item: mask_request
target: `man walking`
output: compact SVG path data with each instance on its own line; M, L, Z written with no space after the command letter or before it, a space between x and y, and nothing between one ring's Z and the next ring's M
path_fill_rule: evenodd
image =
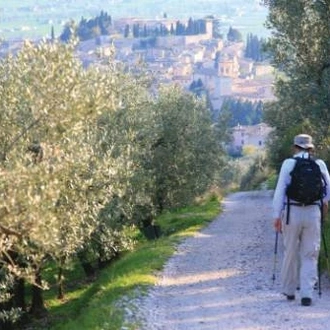
M300 202L296 199L289 198L292 188L288 189L292 181L292 172L299 158L307 159L311 158L311 151L315 149L312 141L312 137L306 134L301 134L294 137L294 156L285 160L282 165L279 176L273 199L273 213L275 230L283 234L284 253L281 274L282 291L288 300L294 300L297 287L300 287L301 304L304 306L310 306L312 302L312 297L314 286L317 281L317 266L320 247L321 235L321 220L322 214L326 215L330 193L330 176L325 162L319 159L315 161L321 172L323 179L323 195L319 200L308 203L304 203Z

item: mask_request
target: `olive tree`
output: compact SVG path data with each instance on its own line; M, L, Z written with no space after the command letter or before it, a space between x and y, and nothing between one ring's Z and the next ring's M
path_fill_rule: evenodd
M156 90L152 80L141 70L130 70L110 56L85 70L76 54L74 43L64 44L43 42L37 45L27 43L16 56L11 55L0 61L0 182L0 239L1 283L7 283L10 290L0 290L0 302L8 313L3 318L20 309L25 310L23 287L26 280L33 285L31 311L36 315L45 313L41 290L47 287L42 277L42 270L51 259L59 269L59 297L63 297L63 269L77 256L84 266L97 257L102 263L111 259L132 246L131 238L125 236L125 227L130 226L145 227L151 224L156 215L166 208L181 206L190 202L212 184L223 164L221 144L205 102L176 87ZM16 289L21 288L22 300Z
M40 276L43 265L51 258L61 263L76 252L90 236L96 226L98 213L104 201L106 190L98 187L105 187L98 155L94 152L95 134L92 129L98 115L95 108L91 107L88 92L88 73L84 70L80 61L74 56L73 45L64 45L49 43L43 43L36 46L27 43L17 56L9 56L0 63L0 99L1 109L0 120L1 130L0 137L1 169L0 184L1 203L1 258L3 270L19 279L24 279L34 284L34 292L31 309L36 313L42 313L44 309L40 290L44 285Z
M101 264L108 261L117 256L121 249L126 249L132 246L131 238L125 236L124 226L139 225L140 217L145 215L144 210L153 208L150 202L150 195L148 187L152 179L149 169L143 166L143 162L148 156L153 139L154 129L153 115L151 111L150 80L143 72L129 72L124 65L115 61L111 58L102 61L100 65L93 66L88 70L91 84L89 88L95 88L94 92L90 93L93 97L91 103L99 115L96 122L96 133L95 150L102 161L105 180L110 183L107 187L107 201L98 218L98 224L92 235L92 240L87 243L79 255L83 258L91 254L97 254ZM90 266L86 265L89 270Z
M221 142L218 138L216 128L211 119L211 112L207 109L205 100L201 100L175 86L168 88L161 89L154 105L157 129L155 141L152 146L152 152L150 162L154 179L154 202L160 212L165 208L182 206L192 202L195 197L203 193L213 183L216 176L221 170L223 160L223 152L221 148Z
M299 133L304 130L314 136L318 149L325 153L329 135L330 97L329 91L330 67L330 45L329 41L330 33L329 25L330 5L329 0L317 0L313 1L299 0L295 1L275 0L264 0L265 5L269 8L269 15L267 21L267 27L271 30L272 34L268 45L273 55L273 63L278 71L275 87L276 101L266 105L266 121L276 129L273 135L272 151L271 158L278 165L288 147L285 141L292 140L293 135Z

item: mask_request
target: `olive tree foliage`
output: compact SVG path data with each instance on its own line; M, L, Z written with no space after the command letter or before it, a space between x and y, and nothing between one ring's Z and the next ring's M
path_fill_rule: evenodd
M74 44L64 45L44 43L37 46L27 43L17 56L9 56L0 63L0 101L2 110L0 116L1 134L0 141L1 167L0 238L2 271L41 287L45 284L36 280L45 262L51 258L57 261L60 268L91 240L98 227L100 211L112 196L112 188L116 191L114 178L122 169L117 157L105 157L102 151L98 121L103 111L109 111L118 106L114 96L117 91L112 89L121 79L115 68L111 67L113 78L105 78L99 71L85 70L74 54ZM121 247L124 235L120 237L116 234L116 249ZM108 227L106 234L113 237L113 231Z
M113 184L113 199L109 205L116 206L115 215L120 223L123 219L142 228L153 224L154 217L165 209L185 205L207 189L215 180L221 169L223 152L211 120L211 113L206 107L205 101L199 100L190 93L184 92L180 87L164 87L159 89L155 96L151 97L148 78L141 77L138 83L131 81L124 83L125 79L121 78L122 83L116 87L121 91L115 94L121 96L115 102L121 105L114 111L103 112L98 123L102 148L105 155L110 155L113 161L118 162L116 180ZM126 94L125 89L135 92ZM133 83L135 88L129 85Z
M162 87L155 91L151 88L152 80L140 73L138 80L125 78L125 74L121 74L119 80L112 87L111 101L118 106L102 112L98 120L99 140L104 157L110 157L112 162L116 162L114 179L112 183L112 199L106 207L108 216L111 208L111 220L119 224L123 221L134 224L141 228L147 227L152 224L155 216L165 209L185 205L207 189L215 181L221 170L223 152L220 146L220 140L212 124L210 111L206 107L206 100L199 100L192 94L184 91L178 87ZM108 75L103 67L104 79L114 80L113 75ZM126 72L123 67L120 72ZM121 65L116 63L117 67Z
M92 79L97 82L98 87L105 86L105 88L97 88L93 102L93 107L97 107L99 115L96 122L97 131L96 140L98 147L98 153L107 166L110 185L107 190L107 201L100 215L97 230L93 232L93 241L85 247L88 251L93 250L103 262L117 255L120 246L124 248L130 247L131 241L121 239L123 225L139 225L139 218L145 215L146 211L152 212L152 206L149 188L152 180L149 169L143 166L145 161L149 156L154 133L154 117L151 111L151 100L149 92L150 79L143 74L136 75L127 71L123 65L113 61L106 63L101 67L94 67L90 69Z
M98 214L106 196L106 189L98 189L109 175L99 166L102 162L97 152L95 125L98 109L91 107L89 79L88 74L74 55L74 46L44 43L37 46L27 43L16 56L9 56L0 63L0 102L1 106L0 123L1 127L0 140L1 167L0 184L1 199L0 204L0 238L2 271L24 279L43 288L39 275L45 262L51 258L61 263L72 257L90 236L96 227Z
M54 42L34 45L27 42L18 54L8 56L0 61L0 237L1 284L10 278L14 288L16 280L26 280L39 289L47 288L40 275L46 262L53 259L61 271L77 255L83 263L98 259L102 261L110 260L121 251L129 249L133 242L125 233L125 227L133 225L142 228L152 224L156 215L166 208L175 207L187 204L218 180L223 164L220 136L211 120L211 115L204 102L177 87L163 88L157 91L151 88L152 81L141 71L132 72L109 56L86 70L76 55L74 42L65 45ZM10 304L14 290L0 290L0 305L3 301L10 316L12 306L24 309L24 302ZM62 282L62 271L57 281ZM39 308L32 303L32 310ZM63 297L63 292L59 290L59 297Z
M54 210L59 210L58 202L63 192L63 185L70 185L70 181L74 181L74 176L70 177L71 165L75 163L73 156L76 156L77 149L73 148L73 144L80 144L71 126L75 121L74 109L79 101L74 95L78 88L76 84L80 77L78 64L69 52L59 52L56 46L48 45L41 45L37 47L27 44L16 57L9 57L1 63L1 117L0 121L1 129L1 190L1 205L3 212L1 222L5 235L7 229L17 233L12 241L15 245L15 251L20 254L41 245L46 253L54 251L55 245L62 243L50 237L56 237L57 231L48 230L58 221ZM35 258L43 258L36 254Z
M205 100L201 100L190 94L183 92L179 87L174 87L161 89L154 105L154 110L156 118L156 139L152 147L152 153L149 162L153 171L154 183L154 203L159 211L165 208L182 206L192 202L195 197L201 194L214 183L220 172L223 164L223 152L217 134L216 128L212 122L210 112L207 108Z
M303 132L310 133L314 137L319 150L325 155L328 142L330 113L330 92L329 88L330 74L330 27L328 23L330 16L330 0L316 0L312 1L306 0L289 1L283 0L264 0L264 4L269 8L269 14L266 26L271 30L272 34L268 45L273 55L273 64L278 70L275 86L276 101L266 105L265 119L272 127L276 128L271 145L272 152L271 157L274 163L278 165L281 159L287 155L288 141L292 144L292 139L295 134Z

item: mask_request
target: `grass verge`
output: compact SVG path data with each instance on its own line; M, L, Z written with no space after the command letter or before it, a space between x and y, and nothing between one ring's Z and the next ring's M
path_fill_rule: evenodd
M116 303L124 297L134 297L137 293L144 294L149 286L156 282L156 273L161 270L169 257L174 253L176 244L185 238L192 235L202 228L215 218L220 212L219 198L213 196L192 206L165 213L157 219L156 224L160 226L162 234L160 239L148 241L141 237L134 251L128 252L106 269L102 270L94 283L75 285L66 295L65 300L59 300L55 298L56 293L49 292L45 297L49 311L49 317L32 325L29 329L69 330L116 330L122 329L124 322L123 310ZM72 274L80 273L80 269ZM75 279L76 284L80 282Z

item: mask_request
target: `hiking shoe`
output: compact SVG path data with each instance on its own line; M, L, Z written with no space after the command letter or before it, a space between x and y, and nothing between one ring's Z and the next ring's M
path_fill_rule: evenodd
M305 297L301 299L301 305L304 306L310 306L312 302L312 299L307 297Z
M295 295L293 295L283 294L286 296L287 300L290 300L291 301L295 299Z

